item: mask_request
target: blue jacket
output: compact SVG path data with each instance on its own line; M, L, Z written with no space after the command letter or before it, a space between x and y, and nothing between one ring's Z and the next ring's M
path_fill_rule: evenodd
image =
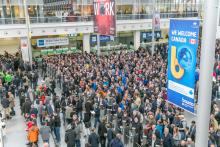
M124 147L123 142L122 144L121 140L116 137L117 138L113 139L110 145L110 147Z

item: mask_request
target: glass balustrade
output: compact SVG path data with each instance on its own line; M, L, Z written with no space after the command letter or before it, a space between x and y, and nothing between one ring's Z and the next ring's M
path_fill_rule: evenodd
M31 5L29 3L26 7L28 10L30 24L45 23L58 23L81 22L88 22L93 21L93 11L92 4L86 5L77 4L74 8L78 8L71 11L59 11L59 7L54 7L54 9L50 9L48 5ZM129 0L120 3L116 3L116 20L131 20L148 19L152 19L153 11L153 3L129 3ZM183 4L161 3L157 3L156 10L160 12L161 19L166 18L174 18L195 17L201 17L199 9L201 5L195 4ZM0 25L11 24L25 24L26 22L24 11L24 5L0 5ZM71 8L68 6L68 10Z

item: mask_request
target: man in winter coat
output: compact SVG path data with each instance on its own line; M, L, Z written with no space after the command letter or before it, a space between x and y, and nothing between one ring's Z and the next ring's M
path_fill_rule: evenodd
M172 136L169 132L169 129L167 128L164 129L163 143L163 147L173 147L173 140Z
M117 134L115 139L113 139L110 145L110 147L124 147L124 146L120 138L121 138L121 134Z
M101 147L105 147L107 133L107 129L105 125L105 119L103 119L101 123L99 125L98 130L98 134L100 138Z
M30 114L31 106L32 104L30 100L28 99L26 99L22 107L22 114L26 115L24 114Z
M75 131L73 127L70 128L70 129L66 131L65 136L65 142L67 143L67 147L74 147L75 145L76 132Z
M88 143L89 141L90 147L98 147L99 145L99 140L98 136L95 132L95 128L92 128L91 133L89 136Z
M9 99L5 97L5 99L4 97L1 101L1 104L3 108L4 113L6 118L9 118L10 116L10 111L11 111L9 106L10 104L10 103Z

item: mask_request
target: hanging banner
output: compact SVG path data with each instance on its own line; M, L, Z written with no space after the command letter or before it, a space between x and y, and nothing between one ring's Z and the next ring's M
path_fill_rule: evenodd
M47 38L37 39L37 47L44 47L57 46L68 45L69 43L69 39L66 37L62 37L58 38Z
M150 32L141 32L141 40L145 40L144 39L148 40L152 40L152 35L153 33L149 31ZM162 37L162 35L161 31L155 31L154 36L154 38L159 39L163 38Z
M107 42L112 41L112 40L111 36L101 35L100 36L100 42ZM90 35L90 43L92 44L96 44L97 42L97 35Z
M22 56L23 61L28 62L29 62L29 56L28 45L28 41L26 37L22 37L20 40L20 45Z
M195 77L196 63L199 34L199 20L170 20L169 40L168 61L168 86L167 84L168 101L173 104L189 112L194 113L194 95L195 81Z
M100 34L100 35L104 35L115 36L116 34L116 21L115 4L115 0L94 0L93 4L94 10L94 32Z
M152 25L153 26L155 31L158 30L160 30L160 12L156 12L153 14L153 18Z

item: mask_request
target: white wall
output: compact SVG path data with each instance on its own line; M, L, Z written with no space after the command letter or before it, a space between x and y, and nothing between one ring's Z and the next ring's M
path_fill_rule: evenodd
M20 39L16 38L9 38L5 39L0 39L0 54L4 54L4 51L7 51L8 53L13 54L17 52L20 47Z

